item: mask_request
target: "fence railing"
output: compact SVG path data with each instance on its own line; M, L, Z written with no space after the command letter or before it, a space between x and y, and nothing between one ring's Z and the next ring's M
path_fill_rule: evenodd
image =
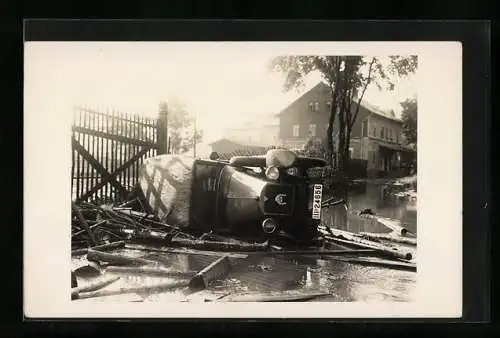
M79 202L93 200L105 201L126 199L138 180L140 166L145 158L168 152L167 131L167 107L161 106L159 118L148 118L143 116L123 113L114 111L104 112L88 108L75 108L72 129L72 165L71 172L72 200Z

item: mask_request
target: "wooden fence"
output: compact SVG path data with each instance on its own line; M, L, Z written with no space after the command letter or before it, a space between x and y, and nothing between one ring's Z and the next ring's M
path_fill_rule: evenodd
M86 201L97 201L104 202L125 200L138 180L140 166L145 158L161 154L168 153L167 130L167 110L165 105L161 105L158 119L116 112L102 112L87 108L79 108L75 109L72 131L72 167L71 171L72 179L72 200L77 202Z

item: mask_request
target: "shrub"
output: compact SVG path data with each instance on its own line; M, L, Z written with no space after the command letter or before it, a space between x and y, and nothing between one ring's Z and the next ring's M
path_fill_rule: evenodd
M302 155L306 156L315 157L326 159L326 149L325 145L323 141L314 140L310 138L309 138L304 147L304 151L301 151Z

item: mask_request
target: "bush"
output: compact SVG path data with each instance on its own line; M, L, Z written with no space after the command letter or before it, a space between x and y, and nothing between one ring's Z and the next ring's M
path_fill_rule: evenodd
M319 141L309 138L303 150L301 155L326 159L326 153L327 153L325 145L323 141Z

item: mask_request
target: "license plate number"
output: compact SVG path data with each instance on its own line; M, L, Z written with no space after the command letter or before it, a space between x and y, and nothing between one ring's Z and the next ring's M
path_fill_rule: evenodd
M312 215L312 219L316 219L317 220L321 219L321 213L322 193L322 188L323 188L322 184L315 184L313 190L313 202Z

